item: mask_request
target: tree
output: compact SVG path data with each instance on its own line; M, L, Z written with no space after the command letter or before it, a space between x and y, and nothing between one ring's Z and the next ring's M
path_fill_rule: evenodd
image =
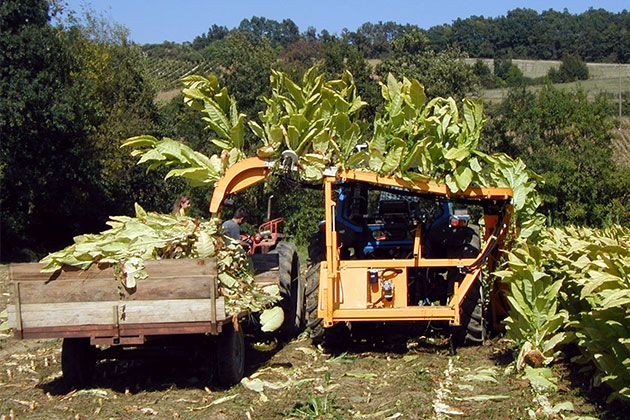
M356 47L361 54L366 58L384 58L391 54L391 43L403 30L404 26L391 21L385 22L380 21L376 24L368 22L363 24L354 32L348 32L345 40L350 44Z
M0 38L0 90L3 96L0 102L0 166L2 170L2 259L25 258L67 245L76 234L102 230L108 215L130 212L136 200L149 208L162 207L164 197L168 194L159 175L145 175L126 152L119 149L120 140L141 131L154 131L157 114L153 101L154 93L144 75L140 51L126 43L125 32L88 17L81 23L75 20L54 28L49 24L48 2L32 0L27 2L7 1L0 6L0 25L4 29Z
M630 11L624 10L618 13L614 13L601 9L590 9L580 14L571 14L567 10L561 11L547 10L540 13L532 9L519 8L508 11L506 15L493 18L478 16L455 20L452 24L431 27L427 31L433 50L442 51L452 46L457 46L472 56L492 58L510 56L515 58L557 60L568 54L577 54L587 61L602 61L627 63L630 58L630 33L628 29L630 20Z
M555 83L565 83L580 80L587 80L589 76L589 71L587 66L580 57L573 55L565 55L563 58L559 69L551 68L548 73L548 76L551 81Z
M511 59L499 58L494 58L494 75L503 85L512 87L524 85L527 80L520 69L514 64L513 64Z
M612 159L612 135L613 121L608 114L608 105L604 97L589 101L584 91L566 92L547 85L538 93L527 92L524 88L511 91L506 99L493 114L488 130L486 148L498 150L523 159L528 167L540 174L545 183L540 188L544 201L541 208L554 224L572 224L600 226L615 222L630 223L630 179L628 169L616 166Z
M493 73L489 66L484 63L481 59L477 59L472 67L474 74L478 77L483 88L488 89L492 89L500 86L500 80L497 80L497 77Z
M212 63L214 71L238 100L240 108L246 114L253 115L261 110L261 105L257 98L270 92L269 78L271 70L277 59L277 54L268 39L259 39L248 31L238 30L231 33L222 41L213 43L200 53Z
M307 36L296 41L289 45L280 53L279 57L280 67L289 74L292 78L297 79L301 78L305 70L319 62L323 57L324 44L312 36Z
M199 36L195 37L192 43L192 47L195 49L202 49L208 46L210 43L224 39L229 33L229 31L227 27L214 24L208 29L208 32Z
M289 19L285 19L281 22L261 17L254 16L250 19L243 19L238 28L239 30L249 34L258 39L264 39L268 41L274 46L286 46L298 40L300 36L299 29L295 23Z
M65 243L91 215L89 197L95 189L94 162L82 157L94 154L93 146L85 140L92 114L79 99L76 91L71 90L71 74L76 67L68 50L49 23L48 2L44 0L17 1L7 0L0 5L0 25L3 29L0 38L0 135L2 139L0 151L2 191L0 204L2 208L1 235L2 258L29 257L20 253L25 249L41 250L47 246L55 247ZM85 213L78 218L72 217L77 210Z
M428 39L426 35L417 29L411 29L398 36L393 42L393 55L379 64L376 69L377 74L383 81L389 72L399 78L403 76L417 79L424 84L427 93L429 97L450 95L461 98L477 91L479 82L471 67L465 64L462 58L466 57L458 48L452 48L439 52L428 50Z

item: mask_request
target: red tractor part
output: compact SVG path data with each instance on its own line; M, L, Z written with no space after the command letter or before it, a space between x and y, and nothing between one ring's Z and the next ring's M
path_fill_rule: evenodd
M280 226L284 223L284 218L275 218L277 219L270 220L260 225L257 232L253 235L241 235L241 240L249 244L248 254L265 254L274 248L280 240L284 238L284 234L280 232Z

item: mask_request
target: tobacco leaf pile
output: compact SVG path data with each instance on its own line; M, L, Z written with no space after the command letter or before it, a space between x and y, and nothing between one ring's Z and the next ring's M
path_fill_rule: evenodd
M120 268L120 280L126 288L134 288L139 280L146 278L147 274L144 268L144 261L151 260L189 258L204 258L216 256L220 294L226 298L226 313L233 314L248 311L257 312L271 306L279 300L279 290L277 286L269 286L261 289L256 287L249 264L249 260L238 241L221 234L221 224L219 219L200 220L185 216L147 212L136 203L135 209L136 217L120 216L112 216L107 223L111 228L98 234L88 234L75 237L74 244L62 250L50 254L40 261L46 265L42 272L54 272L66 265L86 270L95 264L114 264ZM178 287L175 281L172 287Z

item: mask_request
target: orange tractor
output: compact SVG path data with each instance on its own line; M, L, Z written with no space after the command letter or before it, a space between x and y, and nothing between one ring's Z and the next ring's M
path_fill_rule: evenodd
M446 186L432 182L420 182L379 175L364 171L329 168L324 173L323 183L325 220L320 224L320 231L314 235L309 248L310 265L306 275L306 282L298 281L300 292L291 297L292 314L303 314L315 340L323 340L337 329L353 322L421 321L446 321L451 327L452 340L456 345L484 342L485 331L481 274L484 264L493 264L500 245L505 235L512 210L511 201L513 193L510 188L490 188L472 187L463 192L451 193ZM257 158L248 158L230 167L218 183L211 200L210 211L216 214L227 196L263 181L270 176L275 163ZM483 223L483 229L469 222L473 217ZM491 301L494 316L496 304Z

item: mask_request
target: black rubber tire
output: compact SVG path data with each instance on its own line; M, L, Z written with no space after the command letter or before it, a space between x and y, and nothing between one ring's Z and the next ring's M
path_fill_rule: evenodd
M326 259L325 250L326 250L325 241L325 235L323 231L319 231L311 236L309 243L308 249L308 253L309 263L314 264L320 262Z
M480 274L471 287L461 307L461 325L452 328L451 339L454 345L459 347L463 346L478 345L483 345L486 338L486 325L483 307L483 288L481 276Z
M228 388L239 383L243 377L245 368L245 350L244 337L242 331L237 331L230 325L226 325L221 333L217 336L215 349L217 365L216 366L216 383L223 388Z
M320 261L310 265L306 273L306 327L314 344L319 344L323 342L324 338L324 330L322 320L317 316L320 268Z
M295 337L303 330L305 322L305 289L304 280L300 274L299 258L297 252L297 248L294 244L287 242L280 242L269 254L278 254L279 264L279 282L280 294L282 298L281 305L284 312L284 321L280 331L281 335L289 339Z
M88 386L92 382L96 365L97 353L96 347L91 345L89 338L63 338L61 364L64 381L69 385L78 388L82 388Z
M350 330L347 323L343 322L339 322L331 327L324 328L322 320L317 316L319 289L320 267L320 262L310 266L306 274L306 308L307 328L312 342L315 346L321 344L325 349L332 350L347 343L350 337Z
M455 346L478 345L483 345L486 338L486 327L484 307L483 284L481 272L473 283L462 304L461 309L461 326L453 328L451 338ZM458 238L457 249L456 253L450 252L448 258L475 258L479 254L480 246L479 227L474 224L465 229L468 233ZM463 275L459 274L455 274L460 282Z

